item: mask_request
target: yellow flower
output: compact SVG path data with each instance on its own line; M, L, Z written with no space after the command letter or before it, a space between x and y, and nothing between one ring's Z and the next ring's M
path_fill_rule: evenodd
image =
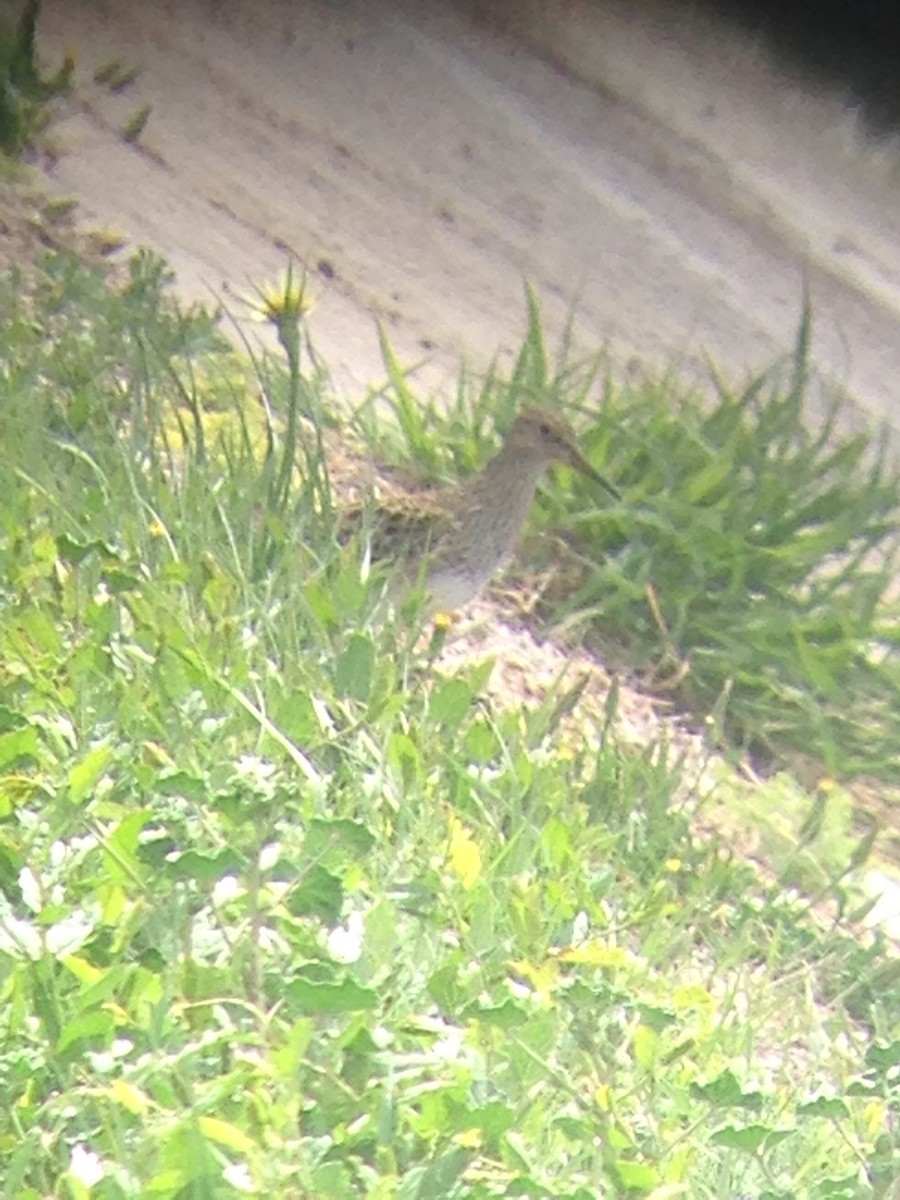
M247 302L261 320L271 323L279 330L289 323L297 324L305 316L309 314L314 306L314 302L307 292L307 281L305 270L299 278L295 276L293 264L289 264L287 271L272 283L255 288L256 298Z

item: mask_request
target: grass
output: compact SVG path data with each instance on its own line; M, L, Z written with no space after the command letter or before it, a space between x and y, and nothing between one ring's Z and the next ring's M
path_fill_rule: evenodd
M69 90L75 62L68 57L53 77L43 77L37 61L36 35L41 0L24 0L14 27L4 22L0 27L0 152L12 158L19 157L45 127L50 117L48 102Z
M533 709L505 709L486 698L487 663L447 676L389 620L370 620L378 596L355 546L338 546L320 437L329 409L327 380L304 346L302 287L261 301L277 328L283 355L238 361L207 313L176 308L161 263L143 256L118 286L64 258L48 259L36 290L4 280L0 431L0 1153L4 1197L497 1197L890 1197L900 1177L896 1130L900 1036L897 965L879 937L852 936L859 895L837 868L818 900L694 835L692 820L725 786L660 743L635 752L618 737L614 693L603 718L574 732L559 694ZM720 631L738 628L740 587L708 587L778 509L773 499L730 537L704 541L692 576L687 521L723 526L748 500L738 456L754 453L748 422L777 399L722 397L718 422L687 403L667 433L651 392L634 408L610 388L592 400L587 371L548 366L535 311L514 378L461 389L443 418L420 403L386 345L393 424L387 433L374 393L355 416L356 428L439 475L475 466L522 396L564 400L591 415L585 438L597 463L623 486L627 502L598 514L588 488L547 489L536 526L563 532L573 598L553 593L551 612L591 632L621 624L636 655L718 646L722 658L698 704L733 678L721 736L777 742L753 705L766 642L752 641L746 681ZM790 529L761 542L758 620L770 599L776 633L832 557L851 640L846 677L814 638L806 651L850 688L858 670L884 723L865 764L880 770L888 755L894 670L887 638L875 689L860 659L884 621L867 564L891 513L872 481L873 459L852 451L833 465L853 519L823 511L818 526L832 535L781 575ZM766 702L785 725L830 699L798 655L775 662L783 679ZM823 489L825 444L801 445L799 396L784 405L782 441ZM655 643L642 585L653 579L669 643ZM730 471L697 484L722 443L731 447ZM662 576L678 529L683 557ZM845 745L838 721L817 746ZM692 668L700 690L709 659L697 653Z
M720 381L715 405L666 383L617 388L604 377L601 358L574 365L565 349L558 363L547 353L535 300L531 296L527 335L510 380L489 380L474 398L463 390L449 418L412 396L395 362L390 380L407 453L440 470L449 445L452 474L468 470L483 455L483 444L473 443L471 430L506 421L522 399L545 398L591 414L585 440L595 460L625 493L619 506L573 478L574 506L551 495L541 507L545 521L566 539L547 543L556 557L565 550L562 588L550 589L543 611L560 631L576 630L587 642L614 652L693 713L714 715L713 733L721 745L752 751L765 766L791 750L814 756L824 772L845 778L864 772L896 784L900 779L900 663L896 596L887 603L898 574L898 477L885 436L835 436L843 413L840 399L831 400L822 419L811 414L808 357L810 312L804 313L793 358L782 369L754 378L737 392Z

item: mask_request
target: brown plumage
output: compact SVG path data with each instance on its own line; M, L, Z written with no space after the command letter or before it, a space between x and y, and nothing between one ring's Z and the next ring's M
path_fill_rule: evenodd
M552 463L566 464L618 495L586 459L579 448L571 425L560 413L545 407L531 406L522 410L511 426L498 453L482 469L450 487L410 490L381 479L373 521L371 546L373 558L395 559L400 566L404 589L410 587L424 574L427 609L432 612L451 612L472 600L513 552L532 505L539 480Z

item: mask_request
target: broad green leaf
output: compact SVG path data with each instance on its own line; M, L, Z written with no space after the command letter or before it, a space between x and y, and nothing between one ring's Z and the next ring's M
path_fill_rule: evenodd
M335 690L339 697L351 697L365 703L370 698L375 660L375 648L372 639L362 634L354 634L338 659L335 670Z
M104 773L113 755L113 748L109 743L101 742L91 748L69 771L68 780L69 798L73 804L81 804L93 790Z
M334 924L339 920L344 897L343 885L339 877L331 873L319 863L314 863L310 869L304 873L298 886L291 890L288 901L289 909L295 916L312 915L317 916L327 924Z
M77 1043L86 1042L94 1046L106 1046L114 1033L115 1025L112 1017L108 1012L95 1010L76 1017L68 1022L62 1027L56 1046L56 1052L62 1055Z
M497 1005L486 1005L482 1003L466 1005L459 1014L461 1019L477 1021L487 1025L505 1029L513 1028L525 1024L528 1019L526 1008L512 1000L508 999Z
M241 869L245 865L240 853L229 847L225 847L214 854L205 854L192 850L170 856L165 868L166 874L175 879L190 880L207 885Z
M429 702L429 715L440 724L448 725L455 728L461 724L473 701L473 694L469 685L457 676L440 682Z
M325 856L326 861L331 861L331 852L343 850L355 857L362 857L370 853L375 843L375 839L370 829L362 822L344 818L315 818L310 822L306 832L306 851L310 858L319 859Z
M420 1177L416 1195L419 1200L448 1196L452 1195L456 1184L472 1157L471 1152L463 1147L451 1149L427 1166Z
M741 1127L731 1126L724 1126L712 1132L710 1141L714 1144L751 1153L756 1153L763 1147L771 1135L775 1132L771 1127L759 1124Z
M36 730L30 726L22 728L14 729L0 735L0 769L13 764L36 758L38 754L39 744Z
M648 1192L657 1187L661 1181L660 1173L648 1164L616 1159L615 1164L615 1169L621 1181L626 1187Z
M849 1119L851 1114L849 1109L845 1102L839 1098L819 1097L812 1101L798 1105L797 1113L801 1115L816 1116L831 1118L837 1120Z
M372 1010L378 1006L378 992L362 986L351 979L347 978L339 982L321 982L305 979L295 979L286 985L284 991L295 1003L299 1011L304 1014L336 1014Z
M738 1079L732 1071L727 1070L705 1083L694 1082L690 1086L691 1094L696 1098L705 1100L719 1107L738 1107L756 1111L762 1107L762 1096L757 1090L746 1091L742 1088Z

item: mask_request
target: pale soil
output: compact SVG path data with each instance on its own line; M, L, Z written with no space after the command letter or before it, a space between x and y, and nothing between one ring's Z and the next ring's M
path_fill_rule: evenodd
M183 293L209 300L275 276L293 252L315 277L320 299L313 332L341 385L357 393L381 375L373 313L384 322L407 362L426 361L419 374L425 386L450 387L461 355L477 368L516 346L523 326L522 277L534 281L556 334L574 304L579 344L607 344L619 372L636 364L704 376L710 356L731 379L766 366L791 346L807 278L816 312L815 358L827 377L845 382L862 411L900 422L893 390L900 371L900 212L895 202L895 157L863 146L841 101L791 84L750 44L706 29L683 3L568 0L503 0L469 5L482 19L441 0L180 0L169 3L44 1L40 46L51 62L74 47L82 83L75 109L54 133L60 155L48 172L55 186L80 198L85 215L160 247L176 268ZM141 71L135 83L117 94L90 79L110 58ZM121 136L130 116L149 103L150 118L136 143ZM485 12L500 21L515 13L511 33L483 21Z
M48 197L45 189L22 176L15 178L11 177L0 181L0 271L6 272L16 268L28 276L35 260L45 253L62 251L74 253L85 262L101 262L106 248L102 238L77 225L75 205Z
M43 160L51 187L79 199L81 217L158 247L173 264L182 295L241 307L237 296L281 272L292 255L307 267L319 296L312 333L340 388L354 397L382 376L374 316L381 320L424 388L451 391L461 357L480 370L497 354L508 362L524 327L523 276L537 286L551 333L559 336L573 305L576 343L607 346L616 373L658 368L704 379L710 357L727 377L741 379L791 348L807 279L816 311L814 357L825 379L844 382L861 416L900 422L893 392L900 370L900 234L893 152L865 146L840 101L788 83L754 47L702 27L664 3L590 5L586 0L534 0L475 6L512 29L474 20L450 3L376 0L185 0L169 3L44 1L40 47L51 63L75 48L80 86ZM477 624L446 651L448 668L460 653L498 655L497 686L523 698L525 685L545 693L561 668L590 672L595 706L605 687L602 670L503 622L486 632ZM630 736L653 738L666 714L637 690L625 688L622 715ZM141 73L119 93L92 81L93 72L113 58ZM136 142L124 138L126 123L147 104L150 118ZM676 744L703 758L702 739L674 725Z

